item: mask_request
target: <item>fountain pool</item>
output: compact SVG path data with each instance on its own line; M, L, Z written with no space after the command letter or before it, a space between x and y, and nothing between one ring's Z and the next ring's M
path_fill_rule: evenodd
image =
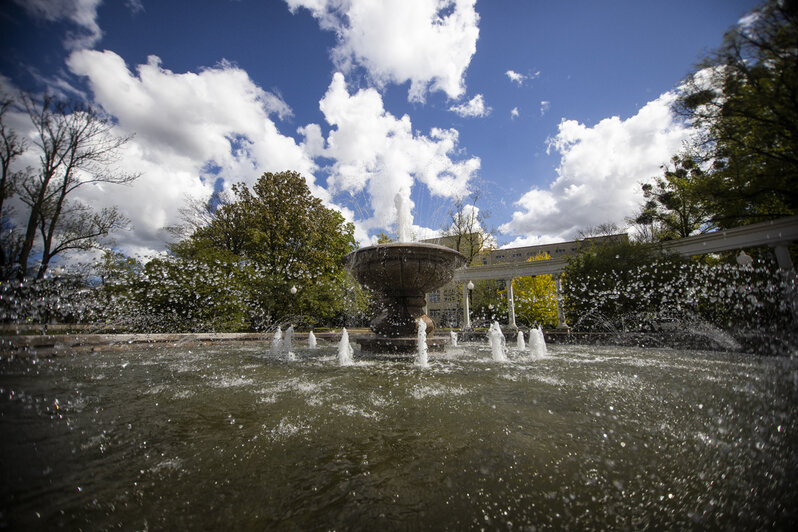
M74 355L45 360L17 358L0 360L0 469L2 475L0 527L15 529L280 529L653 528L786 529L798 519L798 361L730 353L608 347L550 346L545 358L507 345L507 362L494 362L489 345L468 343L429 356L428 368L405 362L355 360L351 366L339 367L337 346L320 342L315 350L294 347L295 360L272 354L268 347L171 348Z

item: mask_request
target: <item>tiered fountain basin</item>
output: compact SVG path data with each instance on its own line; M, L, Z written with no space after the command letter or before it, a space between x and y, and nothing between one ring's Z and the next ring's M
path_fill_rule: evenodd
M345 256L344 263L360 283L374 291L377 301L377 315L371 320L370 327L376 336L358 339L362 350L368 352L406 352L416 350L417 321L422 319L427 326L428 348L434 351L443 349L443 341L437 341L430 336L436 325L424 312L425 294L441 287L452 279L455 270L466 265L466 259L462 254L448 247L423 243L391 243L362 248Z

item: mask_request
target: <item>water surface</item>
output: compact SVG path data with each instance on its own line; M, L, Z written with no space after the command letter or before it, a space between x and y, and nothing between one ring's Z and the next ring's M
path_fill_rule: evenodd
M0 527L19 529L85 528L164 529L432 529L663 528L784 529L795 523L798 497L798 362L725 353L603 347L549 346L549 357L541 360L511 350L508 363L494 363L486 344L431 355L428 369L406 362L368 361L338 368L335 345L315 351L297 350L295 360L272 356L267 347L172 348L69 356L50 360L0 360L0 469L2 477Z

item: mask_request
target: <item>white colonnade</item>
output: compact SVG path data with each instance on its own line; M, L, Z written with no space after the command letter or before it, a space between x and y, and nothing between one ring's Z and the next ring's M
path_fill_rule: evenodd
M795 275L795 269L788 250L790 243L798 240L798 215L779 219L665 242L660 244L663 250L675 252L684 256L690 256L755 247L765 246L773 248L778 266L787 275ZM518 277L542 275L552 275L555 279L558 319L558 328L567 328L562 307L561 284L560 279L567 263L565 257L527 262L513 262L463 268L455 272L453 280L463 282L464 312L464 320L467 330L471 328L469 292L467 285L473 281L486 280L504 280L507 284L509 324L516 329L514 299L512 280Z

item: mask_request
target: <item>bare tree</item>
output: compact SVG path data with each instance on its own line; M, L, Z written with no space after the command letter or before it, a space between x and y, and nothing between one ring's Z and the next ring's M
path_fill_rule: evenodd
M12 99L3 95L0 99L0 251L0 279L7 279L9 275L21 245L21 239L10 225L11 210L5 201L16 193L19 181L23 178L24 172L13 170L13 161L23 154L27 148L27 144L24 139L19 137L6 123L8 112L15 103Z
M470 265L476 255L486 248L490 247L493 241L493 232L485 228L487 215L476 206L480 196L479 191L467 196L456 198L448 212L447 226L443 227L443 240L449 245L464 255Z
M661 232L660 224L650 216L647 215L644 207L640 207L632 216L626 218L625 220L631 230L630 239L636 242L649 243L659 241Z
M227 190L215 190L208 199L192 196L186 196L184 200L184 206L179 209L181 223L166 227L167 232L179 241L189 238L196 232L208 226L222 214L223 207L235 201Z
M100 238L104 237L114 230L124 228L128 221L119 211L116 207L104 208L97 212L86 205L78 202L65 202L61 212L58 228L52 239L47 240L53 215L48 206L40 217L39 231L43 241L49 244L43 252L42 260L36 278L42 278L51 259L55 256L70 250L87 250L101 248Z
M168 227L167 231L178 240L168 245L170 250L178 254L185 252L191 238L201 236L220 249L225 249L236 255L242 255L246 244L246 234L241 231L241 227L247 225L242 210L234 208L235 197L228 192L218 190L213 192L207 201L190 197L186 199L186 205L179 210L182 220L181 224Z
M119 150L130 138L113 135L113 125L107 117L94 108L80 104L64 102L46 94L39 102L29 94L22 94L22 100L35 131L33 143L40 153L40 165L36 172L21 183L20 198L29 206L30 210L18 261L18 277L22 279L26 275L37 232L41 235L42 257L36 278L43 277L52 258L63 250L95 248L100 238L126 221L115 207L96 213L86 205L68 201L68 197L81 186L100 183L121 184L132 182L138 175L114 170L113 165Z
M620 233L622 230L616 223L608 221L594 226L590 225L585 228L578 231L577 234L577 240L601 236L607 236Z
M12 98L1 97L0 102L0 171L2 172L0 176L0 215L5 215L5 200L15 193L18 179L20 173L12 171L12 162L26 151L27 147L26 142L17 135L15 131L11 130L6 123L6 114L13 104Z

